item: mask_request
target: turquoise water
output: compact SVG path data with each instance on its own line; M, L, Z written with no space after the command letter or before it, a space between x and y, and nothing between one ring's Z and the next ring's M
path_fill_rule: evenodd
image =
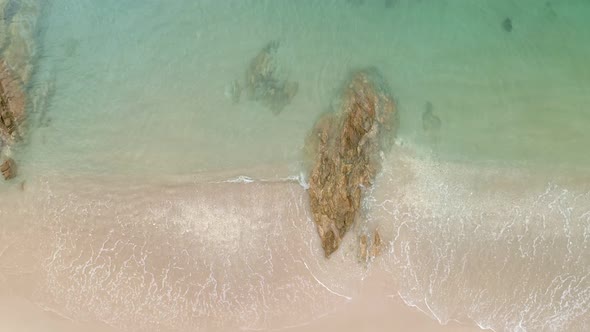
M176 1L170 4L159 1L60 1L48 5L41 21L41 45L43 53L33 85L47 84L52 95L49 105L38 113L46 113L33 131L26 158L38 169L77 172L160 174L190 174L195 172L273 164L281 164L297 170L303 140L318 115L328 108L347 74L357 67L376 66L390 83L401 114L400 140L424 150L434 149L442 158L469 160L534 162L538 163L587 165L590 157L583 152L590 139L588 105L590 101L590 70L586 64L590 53L587 2L496 1L483 4L469 1L392 1L389 8L381 1L366 1L363 5L345 1ZM276 116L261 104L244 98L236 105L225 94L232 81L243 80L249 61L272 39L280 42L277 62L287 78L299 82L300 91L282 113ZM434 134L423 131L422 116L428 102L442 124ZM509 16L514 29L509 33L502 28L502 21Z
M334 104L346 76L355 69L374 65L389 83L401 118L395 149L384 157L383 169L365 202L358 233L377 225L388 247L376 263L401 289L391 291L444 324L456 319L499 331L584 331L590 325L590 184L588 180L590 132L590 2L582 0L558 1L391 0L253 1L62 0L38 3L36 33L24 39L37 45L28 62L34 69L30 79L23 79L29 99L26 139L9 151L19 163L19 181L28 183L24 200L14 185L0 184L0 193L18 208L0 207L0 219L12 224L34 225L50 235L38 241L49 251L37 255L55 263L41 278L37 301L47 306L63 304L68 316L95 319L124 329L183 328L208 327L207 319L223 317L244 328L279 328L304 323L329 313L324 309L358 290L340 279L361 282L366 272L354 260L355 240L350 238L341 255L328 262L316 258L318 243L304 236L314 231L308 218L305 191L292 183L258 181L297 178L304 183L302 150L305 138L318 117ZM177 263L191 273L172 275L174 300L159 293L131 294L132 282L117 284L105 273L112 294L121 295L121 303L110 305L110 293L88 298L84 288L94 280L70 257L93 255L120 236L122 257L145 246L160 259L175 259L191 252L193 259ZM299 83L298 93L279 114L242 93L238 102L233 101L235 82L243 85L249 63L270 41L277 41L277 76ZM220 189L208 183L212 179L239 183L233 175L252 176L253 188L234 183ZM183 283L208 290L208 303L199 295L189 305ZM308 303L306 292L318 294L318 304L301 315L295 304ZM122 267L116 280L132 280L143 272ZM117 309L123 302L128 309L141 301L146 311L139 313ZM230 289L214 289L210 276L220 277ZM264 317L248 320L260 309L270 308ZM164 184L148 189L142 185L149 180ZM7 62L18 52L2 50ZM273 281L263 285L254 271ZM274 261L276 271L263 264Z

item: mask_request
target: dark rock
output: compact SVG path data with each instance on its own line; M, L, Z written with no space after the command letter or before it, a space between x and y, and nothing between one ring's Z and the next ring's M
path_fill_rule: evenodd
M5 180L9 180L15 177L17 173L16 165L13 159L10 158L6 160L0 166L0 171L2 174Z
M512 21L510 18L505 18L503 22L502 23L502 28L507 32L511 32L513 28Z
M388 146L388 137L392 137L397 121L397 115L393 99L390 95L386 83L375 69L355 72L342 92L340 105L337 110L326 114L319 119L306 143L306 147L311 166L309 185L310 205L326 257L330 256L339 246L342 239L353 223L359 211L363 189L371 184L380 167L379 151Z
M7 0L3 9L3 24L9 26L15 16L21 8L21 1L17 0Z
M363 5L365 4L365 0L347 0L348 3L354 6L358 6Z
M422 115L422 118L423 128L426 132L430 132L437 131L439 130L442 124L442 123L439 117L434 114L433 106L432 103L428 102L427 101L425 109Z

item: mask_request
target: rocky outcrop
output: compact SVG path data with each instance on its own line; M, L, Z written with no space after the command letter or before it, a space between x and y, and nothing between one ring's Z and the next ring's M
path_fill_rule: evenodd
M25 118L25 97L23 86L29 83L33 70L34 60L36 56L35 37L38 31L36 25L42 3L35 0L0 0L0 53L0 160L5 159L0 166L3 177L7 180L16 177L16 164L10 157L14 152L13 146L23 135L23 125Z
M245 87L246 92L250 99L259 101L271 109L273 113L277 114L281 112L285 106L289 104L298 91L298 83L279 78L275 57L280 43L273 41L268 44L252 59L246 72ZM235 94L232 94L232 99L236 101Z
M19 128L24 119L25 103L24 94L20 85L17 79L15 79L10 70L6 67L4 63L0 62L0 140L7 144L15 140L19 133Z
M375 69L368 69L354 73L343 90L337 108L319 119L306 143L308 157L311 161L309 183L310 205L326 257L330 256L339 246L343 237L353 224L359 212L363 189L371 185L380 167L380 151L388 146L397 125L397 115L393 99L389 94L387 84Z
M11 144L19 137L20 131L20 126L24 119L25 104L24 95L19 82L15 79L10 71L3 62L0 62L0 152L2 152L2 146ZM13 159L9 158L0 165L0 171L5 180L10 180L16 176L16 165Z

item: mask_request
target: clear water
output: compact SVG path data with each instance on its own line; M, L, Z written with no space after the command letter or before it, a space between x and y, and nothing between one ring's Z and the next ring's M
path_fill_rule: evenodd
M590 120L586 107L590 94L588 59L590 52L586 1L546 3L497 1L486 5L467 1L393 1L390 9L381 1L368 1L362 5L341 1L310 1L296 2L270 1L178 1L173 4L156 1L61 1L48 5L41 24L43 53L36 82L51 80L53 95L44 120L52 124L31 133L30 161L42 169L99 172L139 172L143 174L182 173L278 163L297 165L303 138L319 114L327 109L350 69L375 65L390 82L402 116L400 139L421 147L435 147L443 158L587 164L589 156L583 152L590 135L585 129ZM224 93L233 80L242 80L250 60L272 39L280 42L278 63L290 79L300 82L301 92L278 117L258 103L244 100L236 105ZM422 114L429 101L443 123L435 142L422 131ZM502 21L509 16L513 22L513 32L502 31Z
M482 327L500 330L583 330L590 325L590 204L588 179L590 131L590 2L582 0L560 1L438 1L430 0L354 1L336 0L314 1L116 1L64 0L39 4L36 58L30 59L36 71L26 86L31 99L27 141L12 151L20 166L22 178L32 185L39 212L0 212L15 218L37 218L52 208L48 223L58 228L65 219L96 226L126 218L130 221L211 223L186 195L144 199L160 213L142 211L141 186L107 199L113 206L109 213L100 209L105 181L113 188L128 187L122 179L190 184L201 190L198 174L227 180L224 172L275 180L300 175L304 139L318 116L329 108L350 70L374 65L389 82L400 113L398 149L405 157L388 155L374 194L366 201L365 219L381 228L391 247L379 262L404 287L399 293L409 305L416 305L444 323L454 319L474 321ZM282 75L299 83L299 92L279 115L243 95L237 104L227 94L233 80L243 81L250 60L272 39L280 42L277 58ZM241 228L235 225L199 228L209 245ZM322 282L346 289L330 271L330 263L313 261ZM440 119L440 129L424 130L423 115L428 108ZM283 200L301 201L299 208L305 209L304 194L287 190ZM53 296L73 307L80 304L58 289ZM83 185L55 184L63 177L83 178ZM293 208L278 197L273 215ZM250 264L251 254L242 253L238 267ZM212 258L202 264L219 269L224 265ZM8 196L13 188L2 183L0 193ZM71 193L80 194L81 207L72 202ZM278 289L266 289L268 297L280 296ZM218 251L225 253L233 247L225 242ZM250 326L281 325L255 321ZM309 318L325 314L316 307ZM85 314L106 320L98 311ZM502 25L506 18L511 19L511 30ZM302 284L307 291L318 285ZM288 324L302 323L291 317ZM349 273L352 281L361 274ZM70 232L81 231L77 223ZM125 202L140 200L123 208Z

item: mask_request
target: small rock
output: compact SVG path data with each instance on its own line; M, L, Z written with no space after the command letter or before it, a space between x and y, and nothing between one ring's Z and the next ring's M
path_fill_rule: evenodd
M240 100L242 89L242 88L240 84L237 80L234 80L226 89L225 93L226 97L230 98L234 103L238 103Z
M16 165L13 159L9 158L1 165L0 166L0 171L2 174L5 180L9 180L15 177L16 177L17 172Z
M371 256L372 258L376 257L380 254L381 250L382 244L381 238L379 233L376 229L373 237L373 241L371 249Z
M9 111L5 111L0 114L0 123L2 126L1 128L10 136L14 132L15 128L15 127L12 115Z
M398 0L385 0L385 7L388 8L392 8L396 5L397 1Z
M364 235L361 235L359 239L360 253L360 261L362 262L366 262L368 257L368 240L367 236L363 234Z
M423 127L424 131L430 132L439 130L441 126L442 123L439 117L434 114L433 106L431 102L427 102L426 105L425 110L422 115L422 119Z
M507 19L506 17L502 23L502 26L505 32L511 32L513 28L512 21L508 16Z

